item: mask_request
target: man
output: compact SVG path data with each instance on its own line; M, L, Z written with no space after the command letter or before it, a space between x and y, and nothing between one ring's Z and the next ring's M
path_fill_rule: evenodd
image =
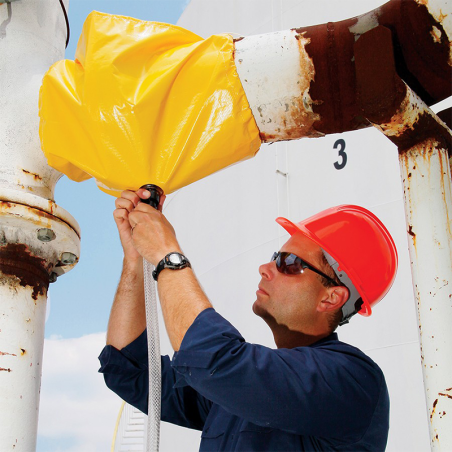
M101 368L108 386L129 403L147 413L148 387L147 353L142 264L142 256L158 268L158 290L166 328L175 353L173 359L162 357L162 420L202 431L200 451L300 451L305 450L380 451L385 449L389 425L389 398L383 374L373 361L356 348L340 342L333 331L357 312L370 316L371 309L388 291L395 277L397 256L392 238L378 219L369 212L356 206L346 206L330 209L295 225L282 217L276 220L292 235L271 261L259 267L261 279L252 311L266 321L273 333L277 349L247 343L236 329L216 312L202 290L191 268L185 264L176 269L162 268L161 258L173 253L182 253L173 229L161 212L162 200L158 211L139 201L150 195L145 189L135 192L126 191L116 201L115 219L124 251L124 267L112 309L107 334L107 344L100 356Z

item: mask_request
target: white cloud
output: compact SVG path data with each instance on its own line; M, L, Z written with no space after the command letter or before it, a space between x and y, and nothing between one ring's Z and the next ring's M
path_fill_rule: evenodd
M38 435L38 452L94 452L110 450L114 428L121 403L120 399L105 386L102 374L98 374L99 363L97 358L105 343L105 333L98 333L72 339L63 339L56 337L45 340ZM49 443L53 444L52 449L47 448Z
M103 452L111 449L114 430L122 401L106 387L102 374L98 374L99 362L97 358L105 343L105 333L98 333L70 339L64 339L56 335L45 340L44 347L43 369L38 434L37 452ZM193 452L199 449L200 432L162 423L161 427L160 452L172 452L176 451ZM163 335L161 344L163 349L170 347L167 337Z

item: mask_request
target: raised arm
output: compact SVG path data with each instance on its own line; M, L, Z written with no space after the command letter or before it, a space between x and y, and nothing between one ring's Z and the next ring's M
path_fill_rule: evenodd
M172 270L166 269L161 272L158 278L158 292L167 332L174 350L178 351L186 332L200 312L212 306L200 286L191 268L185 268L181 270ZM143 203L139 203L139 197L145 198L146 190L140 190L136 193L130 192L124 192L122 197L126 196L135 207L128 215L128 219L133 231L131 238L136 251L147 260L156 266L161 259L171 252L182 252L172 226L161 212Z
M128 217L140 199L133 192L126 192L115 201L114 219L117 226L124 253L123 269L112 307L108 325L106 343L113 346L119 350L129 344L143 332L146 326L144 295L143 268L142 257L134 248L132 240L132 232ZM141 196L146 197L147 192ZM161 202L163 205L164 197Z

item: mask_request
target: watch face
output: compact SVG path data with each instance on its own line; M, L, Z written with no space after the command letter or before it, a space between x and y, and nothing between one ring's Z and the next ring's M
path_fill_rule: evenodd
M182 259L180 255L174 253L169 256L169 259L171 263L177 265L182 263Z

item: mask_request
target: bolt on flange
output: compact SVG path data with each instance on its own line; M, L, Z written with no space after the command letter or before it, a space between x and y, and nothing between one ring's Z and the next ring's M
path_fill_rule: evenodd
M55 239L56 237L56 235L53 230L52 230L48 228L42 228L37 231L37 237L40 241L45 242L49 242Z
M61 258L60 260L63 265L71 265L76 263L78 259L76 255L70 252L64 252L63 254L62 252Z

